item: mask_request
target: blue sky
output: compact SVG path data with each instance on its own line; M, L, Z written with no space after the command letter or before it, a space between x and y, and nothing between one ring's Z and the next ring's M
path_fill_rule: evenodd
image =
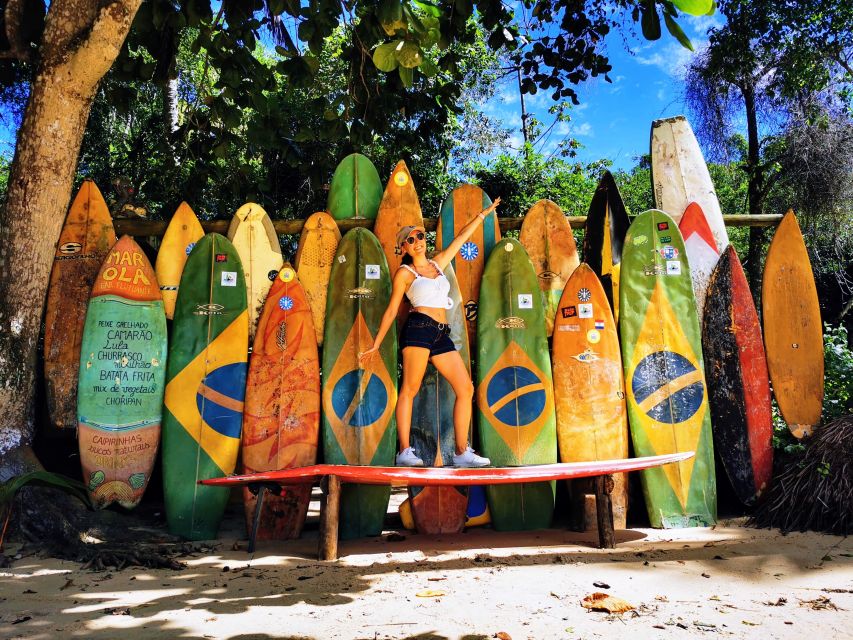
M615 30L606 39L606 49L613 68L610 74L612 84L601 78L592 79L576 88L581 104L572 109L570 122L557 124L550 136L535 148L549 155L565 136L574 136L585 146L578 154L578 161L589 162L603 158L611 159L615 168L628 169L635 165L634 157L649 152L649 133L652 120L684 113L682 73L694 54L683 47L665 30L660 40L653 42ZM519 97L516 83L512 77L500 86L497 99L485 109L487 114L503 121L504 125L513 129L511 144L518 149L522 141ZM718 13L713 16L692 17L683 15L679 21L698 52L707 45L707 29L723 24L724 18ZM547 127L553 120L547 109L554 104L548 92L540 92L533 96L525 96L526 107Z
M617 28L606 39L606 49L613 68L610 74L612 85L601 78L592 79L576 88L582 104L572 109L570 123L557 123L549 136L537 145L537 150L549 155L566 136L576 137L585 147L579 151L577 159L587 163L603 158L611 159L615 168L630 169L635 163L634 157L648 152L650 124L655 119L684 113L682 73L694 54L682 46L664 30L661 40L650 42L638 35L632 36ZM518 91L514 77L510 77L498 87L498 96L484 108L487 114L500 120L513 131L510 143L513 148L521 148L520 109ZM678 20L698 51L707 44L707 29L722 24L724 18L718 13L713 16L692 17L684 15ZM525 96L526 107L547 127L554 119L547 112L553 104L549 92L540 92L533 96ZM14 150L14 133L7 118L0 117L0 154L11 156Z

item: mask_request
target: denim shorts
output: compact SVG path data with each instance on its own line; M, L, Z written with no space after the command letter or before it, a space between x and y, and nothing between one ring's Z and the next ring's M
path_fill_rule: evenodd
M402 332L400 342L401 349L408 347L419 347L429 349L431 357L457 350L449 336L450 329L448 324L439 323L426 314L411 311Z

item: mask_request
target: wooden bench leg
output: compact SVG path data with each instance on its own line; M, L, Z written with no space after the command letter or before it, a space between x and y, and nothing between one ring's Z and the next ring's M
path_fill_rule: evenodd
M247 552L251 554L255 552L256 539L260 518L262 512L264 495L265 495L267 489L262 483L258 488L255 508L253 516L252 526L248 543Z
M613 479L609 474L595 477L595 486L596 508L600 548L615 548L615 543L613 513L611 495L614 485Z
M341 483L339 478L334 475L329 475L320 483L323 494L321 499L319 541L318 558L322 561L338 559L338 541L340 506L340 491Z

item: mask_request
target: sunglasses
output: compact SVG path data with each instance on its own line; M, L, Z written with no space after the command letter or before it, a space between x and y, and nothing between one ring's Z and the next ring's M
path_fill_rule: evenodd
M405 243L406 242L411 245L417 240L420 241L424 239L426 235L422 232L417 232L414 236L410 236L405 239Z

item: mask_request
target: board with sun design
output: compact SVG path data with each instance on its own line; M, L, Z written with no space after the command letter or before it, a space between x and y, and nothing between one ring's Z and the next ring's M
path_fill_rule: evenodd
M654 527L671 528L712 525L716 520L716 488L711 423L701 347L701 336L689 267L681 235L674 221L661 210L649 210L637 216L628 231L623 248L620 293L620 331L629 421L635 454L641 456L696 451L695 458L643 472L642 481L650 521Z
M241 456L245 473L250 473L311 465L317 462L320 415L320 379L319 358L311 311L304 291L294 269L286 262L272 284L259 320L248 371ZM280 495L268 495L263 503L257 526L257 539L286 539L299 537L306 517L311 496L311 484L285 486ZM248 489L243 489L247 530L251 531L257 499Z

